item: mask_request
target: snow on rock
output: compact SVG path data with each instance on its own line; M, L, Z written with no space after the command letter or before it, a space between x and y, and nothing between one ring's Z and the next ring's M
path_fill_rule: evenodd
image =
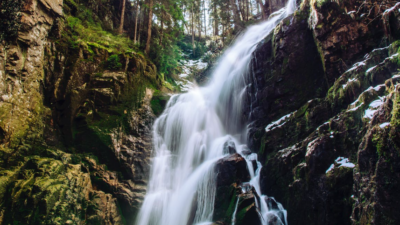
M268 132L273 130L282 126L286 123L286 120L292 116L292 115L297 111L293 112L282 117L276 121L275 121L271 123L265 128L266 132Z
M374 70L377 66L375 66L370 68L365 72L368 73Z
M365 66L366 65L365 61L360 62L356 63L350 68L350 69L345 72L346 73L350 72L362 66Z
M348 158L340 157L339 157L335 160L334 164L331 165L326 172L327 173L331 171L335 168L344 167L350 168L354 168L355 166L355 164L351 163Z
M378 92L378 90L379 92L381 88L386 86L384 85L386 84L380 84L382 85L378 85L375 87L373 89Z
M392 79L399 78L400 76L400 74L392 76Z
M346 84L342 85L343 89L345 89L349 83L356 81L358 80L355 78L352 79L349 79Z
M365 103L361 103L359 106L352 108L346 111L349 112L356 111Z
M365 113L364 118L367 118L372 119L373 116L380 106L384 103L383 100L384 99L378 99L370 103L369 108L365 110Z
M386 123L383 123L379 125L381 127L379 128L384 128L390 125L390 123L388 122L384 122Z
M195 87L195 84L192 82L188 80L191 73L191 71L193 68L200 69L205 69L208 65L208 64L204 62L200 59L201 60L184 60L181 62L183 70L183 71L179 76L181 79L181 81L176 81L176 83L180 86L182 91L188 91L194 87Z
M385 16L391 12L392 11L396 9L400 4L400 2L397 2L399 3L395 3L397 4L392 7L384 11L383 16ZM400 13L400 8L399 11Z

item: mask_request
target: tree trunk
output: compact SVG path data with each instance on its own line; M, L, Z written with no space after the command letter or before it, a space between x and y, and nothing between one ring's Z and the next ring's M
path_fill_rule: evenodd
M225 40L224 29L224 25L222 25L222 36L221 34L222 38L222 43L224 47L225 45Z
M214 33L214 35L217 36L219 35L219 31L218 28L219 24L218 23L218 19L217 10L216 3L214 3L214 30L215 28Z
M151 32L152 24L152 17L153 0L149 0L149 6L148 23L147 39L146 43L145 52L148 56L150 49Z
M163 37L163 31L164 27L163 29L164 22L163 17L163 12L161 15L160 21L161 19L161 25L160 38L159 45L161 46L162 45Z
M250 20L249 19L249 9L250 5L249 7L249 1L251 0L245 0L246 4L246 21Z
M253 16L253 5L251 0L249 0L250 10L250 18L254 17Z
M136 9L135 23L134 38L134 42L136 45L137 41L138 24L139 10L139 0L137 0Z
M235 0L230 0L230 4L232 8L234 17L235 28L240 29L244 28L243 27L242 22L240 19L240 15L238 7L236 3L235 4Z
M121 13L121 17L119 30L119 34L122 34L123 32L123 28L124 22L125 12L126 0L123 0L122 8Z
M262 0L257 0L260 7L260 8L262 15L262 19L266 19L266 13L263 5Z
M202 11L200 7L200 11L198 17L199 15L198 20L198 39L200 43L202 28L202 17L201 13Z
M237 2L239 5L239 10L241 17L242 22L244 19L245 21L245 16L243 4L241 0L237 0Z
M193 6L193 2L191 8L192 13L191 14L192 24L191 28L192 34L192 43L193 53L195 48L194 40L195 36L194 27L194 17Z
M203 2L203 6L204 20L205 26L204 24L205 38L207 35L207 27L206 14L206 10L205 5L206 7L205 0Z

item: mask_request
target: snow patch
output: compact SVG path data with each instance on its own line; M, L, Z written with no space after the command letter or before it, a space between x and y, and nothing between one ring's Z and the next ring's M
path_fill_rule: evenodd
M375 69L377 66L375 66L370 68L365 72L368 73Z
M400 74L392 76L392 79L399 78L400 76Z
M344 73L346 73L350 72L356 69L361 66L365 66L365 64L366 66L365 61L363 61L361 62L355 63L352 68L351 68Z
M270 124L265 128L266 132L268 132L280 127L284 125L285 124L287 119L291 117L291 115L295 113L297 111L293 112L282 117L276 121L275 121Z
M370 103L369 107L365 112L364 118L367 118L372 119L373 116L380 106L384 103L383 100L384 99L378 99Z
M400 3L399 1L398 3L391 8L388 9L384 11L383 15L386 16L386 14L390 13L392 11L397 7L398 7L398 6ZM400 13L400 8L399 11Z
M384 122L386 123L383 123L379 125L381 127L379 128L384 128L390 125L390 123L388 122Z
M379 85L373 88L374 90L378 92L382 87L385 87L385 84L380 84L382 85Z
M354 108L347 110L347 112L357 111L364 103L361 103L360 105Z
M355 164L351 163L348 158L340 157L338 157L335 161L335 163L330 166L326 172L327 173L331 171L335 168L344 167L350 168L354 168L355 166ZM336 167L335 165L336 163Z
M343 89L345 89L349 83L356 81L358 80L355 78L352 79L349 79L346 84L342 85Z

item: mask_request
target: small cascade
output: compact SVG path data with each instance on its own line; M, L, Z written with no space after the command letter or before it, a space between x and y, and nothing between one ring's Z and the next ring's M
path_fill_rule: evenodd
M155 121L153 129L153 143L154 149L149 181L145 198L136 220L136 225L168 225L211 224L213 218L216 189L216 176L214 168L217 161L231 153L230 151L224 151L225 144L232 140L238 146L236 150L246 161L251 179L244 187L244 192L254 188L256 193L255 202L263 225L269 224L270 219L275 224L286 224L286 212L281 205L272 198L262 195L260 184L260 172L262 167L255 153L251 153L243 143L247 143L246 121L243 121L242 110L246 88L246 78L251 74L250 64L254 51L259 43L274 29L279 22L295 11L295 0L290 0L285 8L275 13L269 20L248 28L224 54L220 59L208 86L200 88L195 87L187 93L171 97L163 114ZM235 222L236 209L231 222ZM256 169L252 166L256 162Z
M232 218L232 223L230 224L235 225L236 219L237 210L239 203L240 198L238 197L236 202L234 212Z

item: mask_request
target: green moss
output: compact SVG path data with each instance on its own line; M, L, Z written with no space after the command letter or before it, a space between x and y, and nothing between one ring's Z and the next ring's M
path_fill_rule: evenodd
M117 70L121 69L122 65L120 62L120 60L119 56L114 54L115 55L111 55L107 60L107 67L112 70Z
M87 50L92 54L94 54L94 48L105 50L109 53L130 53L135 52L140 54L142 53L138 50L138 46L133 43L129 38L119 35L114 34L103 30L101 24L100 24L90 18L95 17L89 9L83 8L81 14L75 17L76 16L66 15L66 28L61 35L64 37L64 42L68 42L71 48L76 48L80 45L87 46Z
M400 97L396 92L394 99L392 112L391 113L392 117L390 123L391 125L395 127L399 127L400 125Z
M378 130L373 136L372 141L374 144L376 148L377 152L379 156L380 157L384 157L386 158L387 149L386 149L387 147L386 138L387 140L386 133L380 130Z

